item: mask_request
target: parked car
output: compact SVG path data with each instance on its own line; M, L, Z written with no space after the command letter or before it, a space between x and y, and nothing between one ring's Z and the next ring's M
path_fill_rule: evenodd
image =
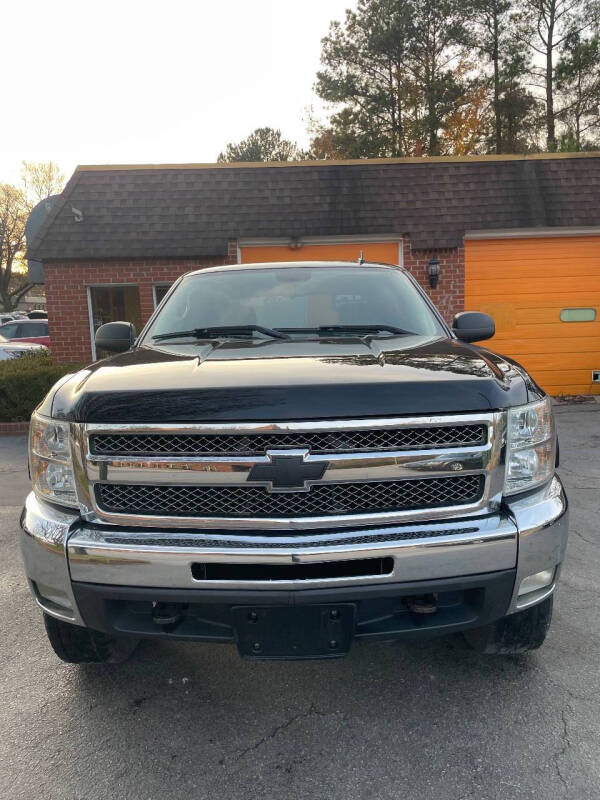
M0 335L8 340L18 342L30 342L44 345L50 348L50 339L47 319L46 320L15 319L0 326Z
M43 613L47 635L57 655L67 662L116 661L129 656L140 637L233 643L247 659L343 657L355 641L425 638L462 631L472 647L487 653L518 653L541 646L550 624L554 592L564 556L568 529L567 499L556 471L558 450L550 398L517 363L473 344L494 336L494 320L479 311L458 313L449 327L408 271L390 265L330 263L236 265L206 269L183 276L137 338L129 322L105 323L96 333L97 349L118 353L58 382L35 411L30 427L30 473L34 484L22 517L21 545L28 582Z
M43 309L35 309L28 312L26 316L30 319L47 319L47 312Z
M5 323L10 322L15 318L13 314L9 313L0 313L0 325Z
M48 348L43 345L26 342L12 342L0 336L0 361L4 361L10 359L19 357L23 355L46 351Z

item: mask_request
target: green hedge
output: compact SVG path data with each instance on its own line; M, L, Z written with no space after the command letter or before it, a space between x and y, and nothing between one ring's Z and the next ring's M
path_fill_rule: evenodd
M32 412L56 381L67 373L76 371L77 367L70 365L54 365L48 352L42 352L0 362L0 422L28 421Z

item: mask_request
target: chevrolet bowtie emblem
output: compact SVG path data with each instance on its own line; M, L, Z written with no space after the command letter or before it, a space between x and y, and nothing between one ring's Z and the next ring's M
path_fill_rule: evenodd
M268 464L255 464L249 472L247 480L264 483L269 491L306 491L310 488L308 482L321 480L329 465L326 461L311 462L307 461L308 451L281 452L267 451Z

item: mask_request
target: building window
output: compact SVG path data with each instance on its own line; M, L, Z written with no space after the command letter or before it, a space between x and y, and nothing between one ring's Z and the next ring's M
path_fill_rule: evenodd
M172 284L155 284L153 287L153 293L154 307L156 308L160 303L163 299L171 287Z
M102 325L108 322L119 321L131 322L134 326L137 334L141 331L142 323L139 289L137 285L105 285L88 287L88 303L93 360L108 355L102 351L97 353L94 340L97 329Z

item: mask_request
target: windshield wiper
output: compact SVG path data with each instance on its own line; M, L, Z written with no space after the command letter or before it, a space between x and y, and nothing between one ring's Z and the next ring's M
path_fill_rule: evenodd
M399 335L414 335L414 332L403 329L395 326L384 324L379 325L359 324L351 324L339 325L325 325L314 328L284 328L283 331L298 333L306 332L317 333L353 333L353 332L365 334L383 332L387 332Z
M404 335L409 334L413 332L394 326L385 324L379 325L365 325L357 324L355 325L347 324L345 325L333 325L319 326L318 331L326 333L329 332L355 332L376 333L381 331Z
M158 341L183 337L193 337L197 339L225 337L249 334L257 332L273 338L282 339L290 339L289 335L280 331L258 325L232 325L228 326L215 326L203 328L198 328L182 331L175 331L156 335L152 337L154 341Z

